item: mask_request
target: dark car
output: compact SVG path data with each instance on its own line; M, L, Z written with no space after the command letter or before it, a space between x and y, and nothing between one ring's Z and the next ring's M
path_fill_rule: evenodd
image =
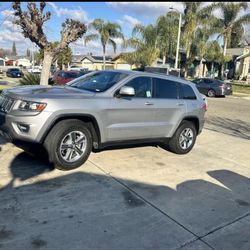
M23 72L18 68L9 68L6 73L7 77L9 77L18 78L23 76Z
M196 86L200 93L201 93L208 96L208 97L223 96L228 95L232 95L233 91L232 92L232 87L230 83L225 83L224 81L217 79L204 78L200 78L192 81L192 82L196 84Z

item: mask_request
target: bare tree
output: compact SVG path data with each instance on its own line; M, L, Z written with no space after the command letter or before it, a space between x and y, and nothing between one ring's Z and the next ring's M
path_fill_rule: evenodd
M86 27L83 23L71 19L67 19L62 25L61 35L61 39L57 45L58 46L53 46L53 43L48 41L46 36L43 30L43 26L46 21L50 19L51 13L49 12L43 13L46 3L41 1L39 8L36 7L36 3L32 2L28 2L27 7L28 11L22 11L20 2L13 2L12 6L14 10L14 14L16 17L15 23L21 27L24 38L28 38L44 51L43 66L41 76L40 85L47 85L49 77L50 72L50 68L54 57L64 49L67 48L70 43L75 41L83 36L86 31Z

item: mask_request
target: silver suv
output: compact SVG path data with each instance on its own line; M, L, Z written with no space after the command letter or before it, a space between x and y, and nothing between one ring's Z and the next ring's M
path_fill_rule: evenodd
M133 71L108 70L92 72L76 79L64 86L30 86L20 87L4 90L0 97L0 135L20 147L27 149L27 145L33 150L35 145L42 145L48 155L48 159L60 170L70 170L78 167L86 161L91 151L99 151L108 146L133 144L149 142L162 143L169 150L178 154L187 154L194 145L197 136L202 130L204 123L204 116L206 109L206 102L193 83L174 77L164 75Z

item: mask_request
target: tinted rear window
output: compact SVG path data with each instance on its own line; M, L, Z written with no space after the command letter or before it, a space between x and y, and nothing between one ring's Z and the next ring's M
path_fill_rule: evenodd
M190 86L186 84L181 84L180 93L180 98L185 99L197 99L197 98L191 86Z
M153 78L154 88L154 98L162 98L173 99L177 99L177 90L178 86L176 82L168 80L157 78Z

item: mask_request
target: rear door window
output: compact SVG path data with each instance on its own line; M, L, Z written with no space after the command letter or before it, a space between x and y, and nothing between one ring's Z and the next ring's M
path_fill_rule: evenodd
M159 78L153 78L153 82L154 88L153 97L156 98L173 99L177 99L178 97L178 83L173 81Z

